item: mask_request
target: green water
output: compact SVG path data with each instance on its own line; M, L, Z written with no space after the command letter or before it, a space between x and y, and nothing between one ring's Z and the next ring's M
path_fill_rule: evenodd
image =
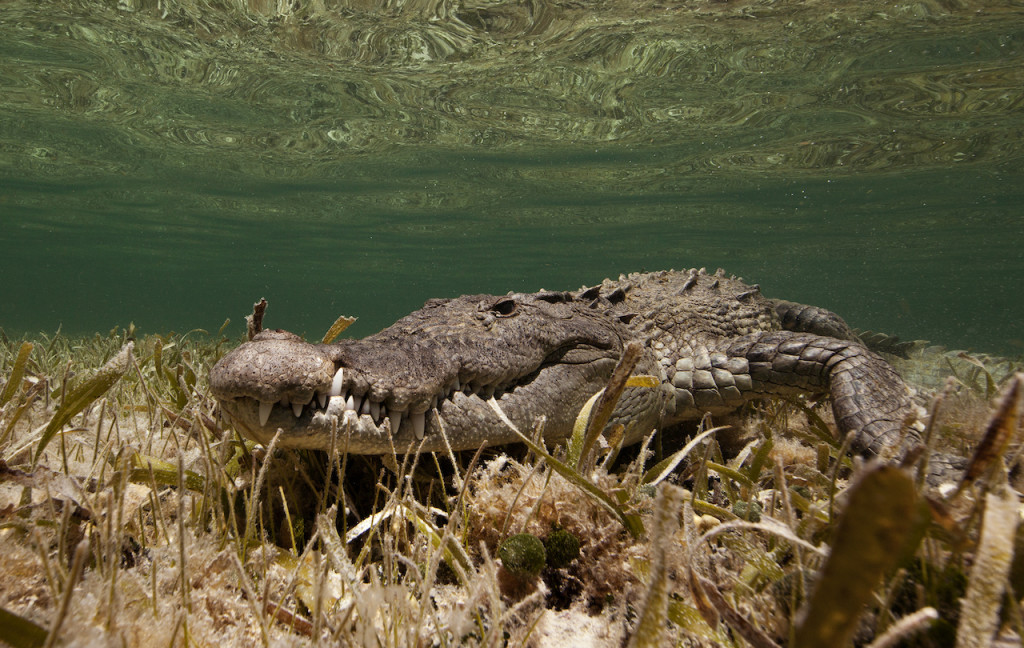
M830 307L855 325L959 347L1017 355L1024 345L1024 2L524 2L413 0L282 1L146 0L0 3L0 326L9 334L38 331L86 333L134 323L146 332L217 330L228 317L236 334L255 299L269 299L267 324L319 336L340 313L359 316L354 335L371 333L433 297L479 292L574 288L626 271L718 265L761 285L766 294Z

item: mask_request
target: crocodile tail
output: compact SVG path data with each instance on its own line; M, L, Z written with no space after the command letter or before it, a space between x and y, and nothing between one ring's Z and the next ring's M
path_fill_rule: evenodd
M842 434L852 435L851 449L863 455L877 455L888 448L897 448L898 454L919 438L916 432L904 424L913 411L909 390L894 369L881 357L857 342L801 332L777 331L751 334L733 342L726 351L726 355L747 360L751 382L751 395L795 395L810 392L829 393L836 422Z

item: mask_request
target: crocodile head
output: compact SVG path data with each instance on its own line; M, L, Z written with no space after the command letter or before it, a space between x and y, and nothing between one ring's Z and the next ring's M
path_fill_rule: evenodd
M532 294L474 295L448 300L434 300L374 336L327 345L306 343L296 335L282 331L264 331L225 356L210 372L210 389L238 430L250 438L266 444L280 431L279 445L286 447L327 449L334 447L356 453L376 454L420 448L428 451L475 448L520 440L496 410L527 434L540 416L545 418L544 438L554 440L568 436L580 407L606 383L631 333L620 318L569 292L542 292ZM636 411L622 414L637 417L636 434L642 435L657 424L672 390L664 388L632 396ZM646 351L636 371L655 374L659 369L653 355Z

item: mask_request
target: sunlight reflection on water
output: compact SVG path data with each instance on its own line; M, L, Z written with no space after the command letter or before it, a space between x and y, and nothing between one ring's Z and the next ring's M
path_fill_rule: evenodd
M959 8L950 3L689 3L685 7L619 2L590 6L551 3L343 2L326 5L277 3L211 11L188 1L122 0L117 7L82 0L56 3L5 2L0 53L1 326L8 330L102 331L133 320L147 330L215 328L229 315L239 326L253 300L268 297L272 323L317 335L341 312L362 317L353 334L370 333L431 297L471 292L571 288L628 270L720 265L761 284L767 294L831 306L859 327L1020 354L1024 311L1015 283L1024 274L1021 182L1024 82L1024 9L994 2Z

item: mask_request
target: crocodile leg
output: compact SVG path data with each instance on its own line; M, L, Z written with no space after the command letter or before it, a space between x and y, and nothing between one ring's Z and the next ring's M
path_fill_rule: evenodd
M840 316L829 310L819 307L783 300L774 300L775 309L783 329L796 332L806 332L839 339L857 341L857 337L852 330Z
M676 389L676 411L668 423L698 417L704 412L729 412L744 402L766 396L794 396L802 394L830 393L834 416L842 433L854 435L851 448L858 453L876 455L888 446L898 447L904 431L904 420L910 411L911 404L909 391L896 373L883 359L856 342L794 331L755 332L720 345L719 351L682 358L676 362L672 381Z
M857 370L832 379L832 398L837 420L841 420L839 411L857 411L857 403L864 405L879 401L890 408L906 399L895 387L886 393L864 394L865 390L878 390L880 384L895 385L892 368L886 363L882 370L874 366L866 371L876 377L862 385ZM788 331L805 332L847 340L860 341L842 318L827 309L783 300L775 300L775 309L783 328ZM877 455L887 443L898 441L901 430L901 412L906 412L907 404L891 411L889 417L869 423L866 430L855 437L854 449ZM959 480L966 466L966 458L939 452L931 452L929 456L927 482L936 486L945 483L954 483ZM916 432L908 431L908 440L917 440ZM883 383L878 381L877 377L887 375L891 377ZM836 394L845 395L845 400L839 403ZM877 365L877 360L871 360L868 364Z

